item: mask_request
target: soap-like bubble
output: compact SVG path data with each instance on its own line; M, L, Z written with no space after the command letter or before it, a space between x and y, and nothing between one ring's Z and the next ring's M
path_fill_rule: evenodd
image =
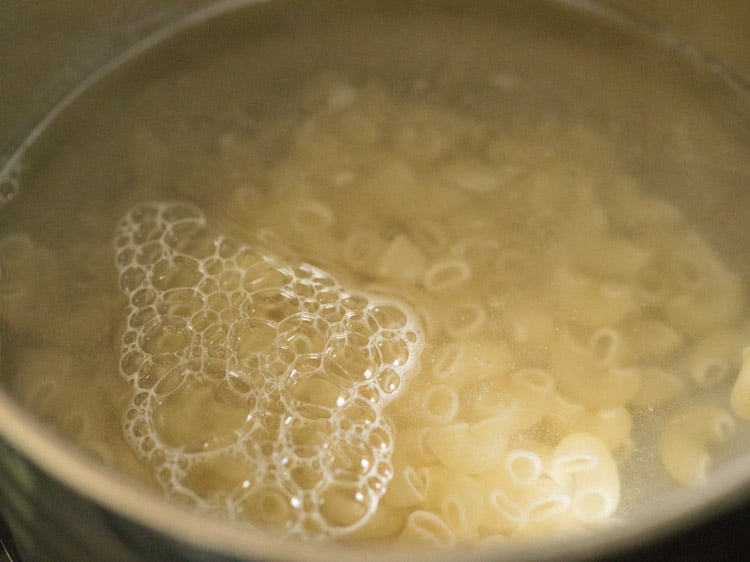
M290 534L310 538L335 537L360 527L373 515L392 473L393 429L381 412L417 367L423 336L414 312L397 300L349 289L323 270L307 263L290 263L262 249L242 244L211 229L200 209L185 203L157 202L137 205L121 220L115 238L116 262L121 290L128 296L119 370L132 387L132 396L123 420L126 437L140 459L151 466L157 479L170 496L229 518L246 517L284 527Z

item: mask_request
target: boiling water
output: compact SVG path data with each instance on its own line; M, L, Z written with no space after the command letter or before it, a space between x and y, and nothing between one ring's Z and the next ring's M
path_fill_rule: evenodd
M562 10L550 22L532 22L523 9L507 7L485 22L468 4L463 15L444 7L415 18L386 3L371 12L337 5L294 19L276 5L212 23L130 62L63 112L13 171L13 202L2 209L0 298L4 331L12 345L3 347L6 385L30 408L104 462L152 485L170 498L216 516L273 526L294 537L418 540L442 547L469 540L505 541L597 527L616 519L619 509L671 481L692 485L706 480L715 451L731 437L736 422L727 400L748 340L742 263L725 261L723 239L708 239L701 229L731 180L719 174L748 174L736 157L743 149L704 112L685 122L694 99L669 81L647 81L628 40L587 20L588 32L564 24L581 21ZM703 212L688 214L667 196L684 189ZM646 98L653 116L631 110ZM716 186L694 195L693 182ZM727 230L740 221L726 214Z

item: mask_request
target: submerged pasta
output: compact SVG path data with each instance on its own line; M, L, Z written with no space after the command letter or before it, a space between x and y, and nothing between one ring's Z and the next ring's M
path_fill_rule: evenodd
M107 461L155 482L169 497L222 517L270 525L299 538L387 539L448 547L467 541L489 544L597 527L611 520L628 485L623 468L639 446L636 423L663 424L658 448L666 472L683 485L705 479L712 450L728 438L734 418L718 406L682 406L692 393L728 385L741 367L731 400L735 414L748 418L747 330L741 321L746 295L739 279L669 203L638 189L595 134L549 122L543 132L516 131L511 135L493 125L433 103L401 97L379 86L325 80L313 86L298 120L277 125L287 149L260 165L253 159L252 182L235 180L255 148L251 139L228 137L217 154L216 170L234 170L202 205L169 197L130 202L120 215L113 248L118 287L101 289L116 325L114 361L124 388L114 399L125 436L109 448L84 416L74 437ZM26 326L17 304L35 285L22 283L50 264L49 253L23 233L0 239L0 297L8 323ZM43 410L65 409L66 401L46 376L26 373L48 369L50 361L20 356L15 392Z

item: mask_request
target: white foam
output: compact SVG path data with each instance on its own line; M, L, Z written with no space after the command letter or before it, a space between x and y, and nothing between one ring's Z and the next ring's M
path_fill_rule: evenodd
M121 372L134 389L124 420L125 435L138 456L150 465L166 493L235 519L258 510L256 503L271 491L283 497L288 511L285 526L291 534L312 538L340 536L363 525L373 513L392 473L393 429L381 412L417 366L423 336L414 312L398 301L347 288L326 272L307 263L288 263L264 250L239 243L212 230L199 208L183 203L159 202L137 205L120 221L115 240L116 260L121 288L129 298L121 352Z

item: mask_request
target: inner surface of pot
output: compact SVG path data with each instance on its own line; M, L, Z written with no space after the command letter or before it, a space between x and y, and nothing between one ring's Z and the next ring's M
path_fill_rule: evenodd
M210 517L274 528L231 540L233 550L252 556L254 536L283 536L446 546L464 542L516 541L537 556L535 537L574 536L585 545L636 532L678 517L742 484L746 433L742 400L729 403L749 336L745 313L747 275L745 182L749 179L747 94L732 78L666 38L645 33L637 23L585 3L329 2L310 4L278 1L249 5L187 29L123 64L64 106L4 172L0 232L3 384L12 397L89 456L134 481L126 484L148 498L163 494ZM119 496L88 491L95 499L159 526ZM214 546L227 529L188 539ZM723 479L711 479L708 463L718 465ZM703 486L689 495L674 482ZM433 480L432 491L406 489Z

